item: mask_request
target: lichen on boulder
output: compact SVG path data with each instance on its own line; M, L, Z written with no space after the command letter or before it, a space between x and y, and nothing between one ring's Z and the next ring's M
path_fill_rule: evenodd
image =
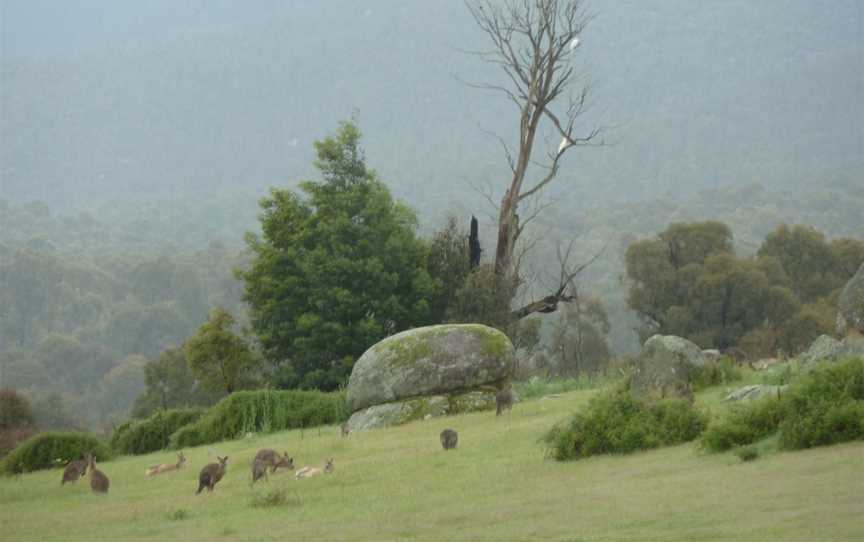
M412 329L387 338L368 349L355 364L347 388L347 398L350 409L355 412L373 406L426 396L447 395L471 391L485 385L495 385L510 379L514 368L514 348L505 334L493 328L478 324L449 324Z

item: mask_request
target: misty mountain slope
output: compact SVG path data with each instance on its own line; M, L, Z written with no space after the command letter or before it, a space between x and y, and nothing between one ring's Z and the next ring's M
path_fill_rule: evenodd
M469 88L462 82L503 82L502 74L458 49L477 50L487 46L461 2L407 3L392 0L362 3L343 0L331 2L261 3L253 10L221 1L208 10L197 4L152 3L140 12L115 6L78 12L4 1L5 28L0 76L2 139L0 151L0 197L15 200L40 199L63 212L89 210L109 221L171 224L191 242L222 237L237 242L243 230L255 227L256 202L271 185L290 184L314 174L312 144L357 110L369 161L398 196L419 210L424 223L436 223L448 209L479 212L488 206L468 185L492 183L499 195L507 168L497 142L480 129L489 129L512 142L516 133L516 117L505 97ZM864 170L861 96L864 92L860 3L727 2L709 5L678 1L592 3L595 19L585 34L578 66L590 71L594 92L588 121L609 125L608 148L582 149L565 160L560 180L549 194L566 207L580 208L756 181L771 189L858 178ZM18 20L41 25L41 33L9 32Z

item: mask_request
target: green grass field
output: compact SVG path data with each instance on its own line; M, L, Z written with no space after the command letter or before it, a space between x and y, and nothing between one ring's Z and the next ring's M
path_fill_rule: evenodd
M594 391L576 391L517 404L511 414L496 418L492 412L419 422L396 428L353 434L343 440L336 427L272 434L186 450L189 466L182 471L145 479L143 472L151 464L174 462L173 451L123 458L98 465L112 480L108 496L92 495L87 478L71 486L60 486L61 469L0 479L0 525L3 540L160 540L316 540L431 540L442 541L567 540L571 541L864 540L864 442L796 452L770 453L753 462L743 463L733 454L708 455L692 444L626 456L602 457L568 463L547 460L538 439L550 426L584 404ZM250 461L259 447L290 451L297 466L323 464L326 457L335 457L336 473L304 480L279 472L250 489ZM218 454L230 456L228 471L212 495L195 495L198 471ZM445 426L459 430L459 449L444 453L437 438ZM273 506L254 506L255 498L283 489L284 504ZM707 390L698 397L715 410L723 390Z

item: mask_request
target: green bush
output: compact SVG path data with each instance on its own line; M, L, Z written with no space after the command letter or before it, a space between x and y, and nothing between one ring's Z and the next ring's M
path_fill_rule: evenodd
M93 435L88 433L64 432L46 432L37 435L24 442L9 454L2 463L2 471L6 473L20 473L63 466L72 460L80 460L84 455L92 452L98 461L104 461L112 456L109 446Z
M760 453L758 448L754 446L744 446L736 449L735 453L739 458L743 462L753 461L759 457Z
M169 437L180 428L198 420L204 413L204 409L192 408L190 409L181 409L159 410L145 420L127 422L119 426L112 434L111 447L117 453L135 455L144 454L164 449L169 446Z
M698 390L713 386L725 384L743 379L742 374L740 370L732 359L728 357L723 357L721 359L707 363L700 367L695 367L691 377L694 390Z
M792 385L785 398L786 414L780 426L780 447L784 449L800 449L854 440L864 439L864 357L825 365L813 371Z
M852 359L843 362L825 363L808 373L801 373L781 398L767 397L754 402L735 405L725 417L712 421L702 438L702 445L710 451L724 451L739 446L750 444L779 431L779 445L781 449L799 449L854 440L864 439L864 359Z
M349 414L344 392L326 392L297 390L282 391L276 390L237 391L216 404L198 421L179 429L171 436L170 447L176 449L183 447L204 444L237 438L248 433L262 433L340 423L346 420Z
M652 403L639 401L627 393L615 390L594 398L589 403L585 411L575 414L569 423L553 427L543 438L550 455L558 460L576 459L601 454L621 454L694 440L705 427L705 419L689 402L679 399L668 399Z
M717 452L724 451L740 446L751 444L775 432L783 417L783 403L781 399L771 396L752 401L734 405L725 417L712 421L702 436L701 443L707 450Z

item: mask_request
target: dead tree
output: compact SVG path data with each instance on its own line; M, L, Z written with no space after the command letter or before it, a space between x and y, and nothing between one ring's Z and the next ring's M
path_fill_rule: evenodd
M466 4L477 25L488 36L492 46L490 50L475 53L484 60L500 67L507 76L505 84L481 84L472 86L502 92L519 110L519 132L517 148L513 149L500 137L512 175L499 207L497 241L495 259L495 273L510 285L513 296L521 280L514 250L525 227L537 214L533 214L520 223L519 212L520 204L539 193L556 178L563 156L571 149L582 146L603 144L596 141L602 129L595 127L580 134L576 124L586 109L589 87L582 74L576 72L570 61L579 52L580 36L591 19L580 0L468 0ZM534 312L553 312L565 294L564 287L538 302L532 303L513 312L514 317L520 318ZM535 143L542 124L561 138L560 144L547 149L544 159L538 161Z

